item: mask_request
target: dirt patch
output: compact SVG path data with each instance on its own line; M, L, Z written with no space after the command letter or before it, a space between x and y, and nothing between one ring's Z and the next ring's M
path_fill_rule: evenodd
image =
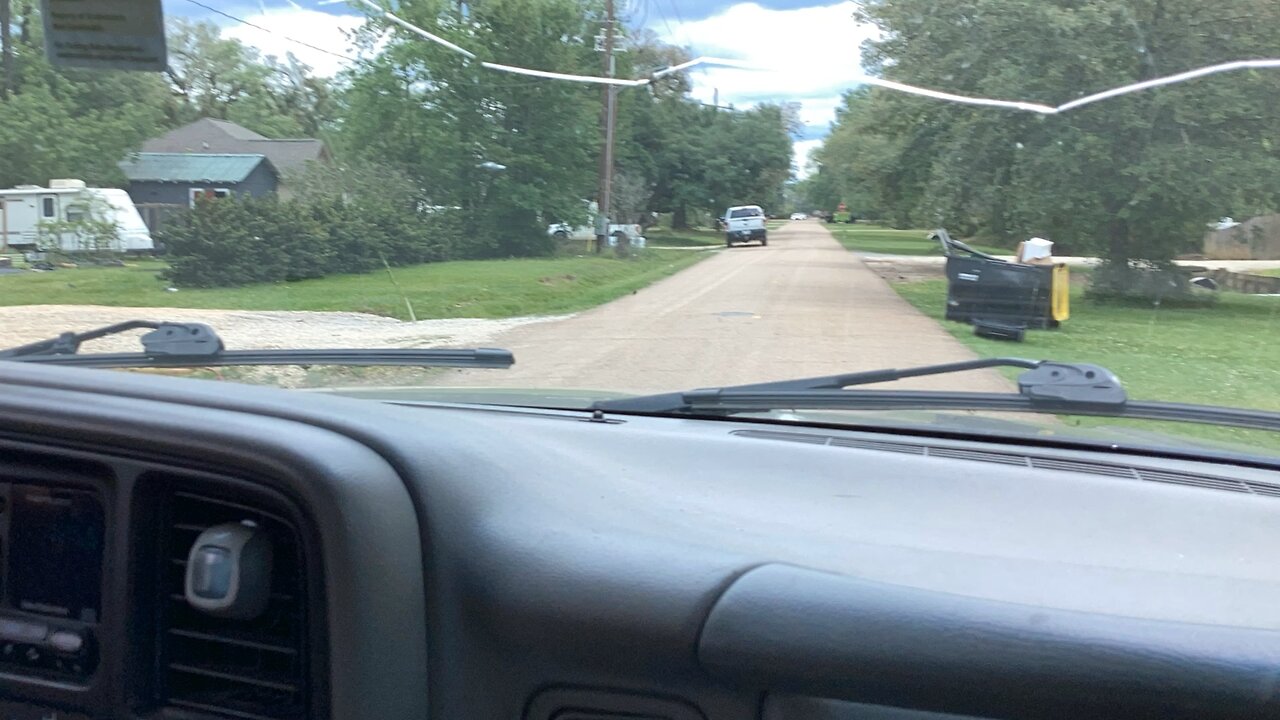
M892 283L941 279L945 278L945 269L943 265L933 260L914 261L909 258L874 258L864 257L863 261L872 271L885 280Z

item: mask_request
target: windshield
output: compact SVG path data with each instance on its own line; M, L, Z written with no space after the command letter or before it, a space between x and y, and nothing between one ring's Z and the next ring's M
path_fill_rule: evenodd
M110 31L73 53L62 39L95 30L45 22L38 2L2 3L0 82L0 349L135 319L207 323L230 349L505 347L517 358L511 369L301 366L192 368L181 372L198 378L360 394L375 400L449 398L581 409L603 398L1007 356L1101 365L1119 375L1130 398L1280 411L1280 22L1280 4L1253 0L1049 0L799 2L534 0L207 3L171 0L127 20L152 32L128 53L110 51ZM1280 448L1279 434L1060 414L1032 417L969 411L929 413L928 425L981 416L1009 434L1066 433L1231 442L1235 447ZM1017 393L1017 370L987 369L898 381L875 388ZM88 342L81 352L139 352L138 332ZM822 420L865 425L872 413L824 409ZM925 415L884 413L875 422L917 426Z

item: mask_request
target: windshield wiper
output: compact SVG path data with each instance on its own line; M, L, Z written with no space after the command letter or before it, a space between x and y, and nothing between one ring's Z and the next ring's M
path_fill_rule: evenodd
M134 320L78 333L67 332L50 339L0 351L0 360L100 368L167 368L266 365L318 365L507 368L515 363L510 351L499 349L297 349L226 350L222 341L210 326L199 323L181 323ZM88 341L137 329L152 329L141 337L142 353L79 354L80 345Z
M1002 357L904 369L891 369L616 399L595 403L593 410L643 414L728 415L798 409L821 410L978 410L1102 416L1201 423L1280 431L1280 413L1190 404L1131 401L1115 373L1097 365ZM1014 367L1027 369L1018 378L1018 393L993 393L905 390L850 390L845 388L909 378L952 373L994 367Z

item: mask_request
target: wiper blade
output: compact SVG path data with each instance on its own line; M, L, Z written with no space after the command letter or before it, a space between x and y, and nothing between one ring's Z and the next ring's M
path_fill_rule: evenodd
M99 368L163 368L274 365L410 366L425 367L509 368L515 362L510 351L499 349L308 349L226 350L222 341L210 326L199 323L178 323L135 320L77 333L64 333L54 338L0 351L0 360ZM144 328L153 330L141 337L143 353L122 353L79 354L80 345L90 340Z
M792 409L825 410L972 410L1053 413L1213 424L1280 432L1280 413L1179 403L1139 402L1129 400L1117 376L1102 366L1004 357L902 369L890 369L811 378L616 399L595 403L594 410L643 414L724 415ZM1027 369L1018 379L1019 393L948 392L909 390L850 390L845 388L909 378L952 373L994 367L1018 367Z
M1042 403L1064 403L1109 406L1123 405L1127 398L1118 378L1108 370L1097 365L1064 363L1008 357L1000 357L902 369L886 369L754 384L625 398L597 403L593 409L638 412L674 413L721 408L741 412L741 406L752 404L761 412L796 405L776 404L787 398L798 398L794 402L827 398L831 401L852 400L857 397L842 388L893 381L908 378L938 375L996 367L1014 367L1028 369L1019 379L1020 395ZM875 391L874 396L893 391ZM818 391L836 391L833 395ZM850 402L843 407L853 407L855 403Z

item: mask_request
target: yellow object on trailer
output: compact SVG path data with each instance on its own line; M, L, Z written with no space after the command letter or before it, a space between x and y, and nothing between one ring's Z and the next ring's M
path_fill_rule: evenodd
M1061 323L1070 318L1070 280L1069 267L1064 263L1060 263L1053 268L1051 286L1051 313L1054 321Z

